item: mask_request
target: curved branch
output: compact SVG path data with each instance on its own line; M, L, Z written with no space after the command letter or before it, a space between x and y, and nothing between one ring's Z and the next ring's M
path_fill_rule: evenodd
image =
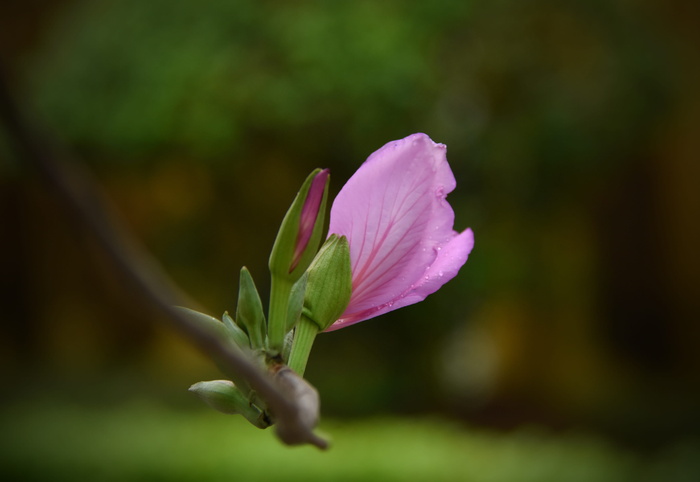
M242 353L223 343L214 335L194 324L176 309L173 305L194 306L185 294L175 285L158 264L114 217L96 182L62 149L46 133L41 133L29 122L11 96L4 77L0 70L0 121L4 124L8 134L8 139L15 149L18 159L36 172L63 203L69 215L89 231L112 264L114 270L122 275L135 294L164 316L162 318L202 351L245 379L267 404L275 419L278 434L283 442L290 444L312 444L323 449L327 448L328 442L314 434L309 413L319 408L309 403L303 392L289 390L277 380L253 365ZM316 391L304 381L309 390Z

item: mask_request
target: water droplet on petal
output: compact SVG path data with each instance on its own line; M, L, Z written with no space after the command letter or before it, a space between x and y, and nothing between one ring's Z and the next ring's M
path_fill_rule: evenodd
M439 271L438 274L439 277L443 277L444 274L443 271Z

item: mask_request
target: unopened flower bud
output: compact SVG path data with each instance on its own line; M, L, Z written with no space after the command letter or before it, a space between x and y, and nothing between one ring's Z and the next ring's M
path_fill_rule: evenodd
M279 276L295 281L303 274L315 255L324 227L325 211L328 189L329 173L328 169L316 169L305 181L282 222L270 256L269 267L273 276Z
M319 331L323 331L338 319L349 303L352 290L352 277L349 246L346 236L331 235L321 248L308 270L308 276L304 301L303 315L318 325Z
M230 414L240 413L254 425L260 428L265 428L269 425L262 411L251 403L245 395L229 380L212 380L199 382L191 386L189 390L197 395L206 403L211 407L223 413Z

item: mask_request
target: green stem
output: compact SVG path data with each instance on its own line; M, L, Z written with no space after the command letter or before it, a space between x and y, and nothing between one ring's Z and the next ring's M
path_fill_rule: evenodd
M269 348L272 352L281 353L283 349L286 332L286 323L289 300L293 284L289 280L272 275L271 283L270 306L268 321L268 340Z
M318 326L306 316L303 313L296 327L290 356L288 366L300 376L303 376L311 349L316 336L319 330Z

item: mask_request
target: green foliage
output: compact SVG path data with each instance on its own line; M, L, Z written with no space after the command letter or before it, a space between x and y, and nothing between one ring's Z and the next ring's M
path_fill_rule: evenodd
M318 133L374 146L414 131L428 131L458 152L478 150L486 169L545 167L579 171L593 163L607 163L649 126L650 115L662 109L667 95L663 46L637 33L645 27L616 4L579 2L486 2L472 8L472 2L438 1L423 6L421 2L270 2L207 0L198 3L126 0L119 2L80 2L53 31L48 49L37 57L29 73L37 102L51 119L77 144L126 153L183 150L205 158L250 153L251 136L262 132L285 144L323 142ZM511 171L513 181L537 173Z
M314 4L208 0L194 4L178 2L129 0L121 2L88 2L79 4L54 32L50 48L36 63L32 73L38 102L71 139L80 144L126 152L178 148L204 155L218 155L245 141L247 134L258 130L300 132L323 123L346 124L363 135L418 108L416 104L431 77L426 32L416 31L417 23L393 3L359 2L322 2Z
M401 481L616 482L635 481L682 482L695 480L700 473L698 444L689 443L673 446L650 457L635 455L597 438L580 434L553 435L534 429L524 429L508 435L461 428L444 420L424 418L397 418L358 420L349 422L326 421L324 426L336 439L330 451L322 452L310 447L290 449L271 440L268 433L256 429L237 416L225 418L212 411L179 411L144 402L103 408L91 408L53 402L41 404L32 403L7 407L0 413L4 436L0 440L0 475L5 480L84 480L119 481L126 480L213 481L238 480L271 481L294 480L317 481Z

